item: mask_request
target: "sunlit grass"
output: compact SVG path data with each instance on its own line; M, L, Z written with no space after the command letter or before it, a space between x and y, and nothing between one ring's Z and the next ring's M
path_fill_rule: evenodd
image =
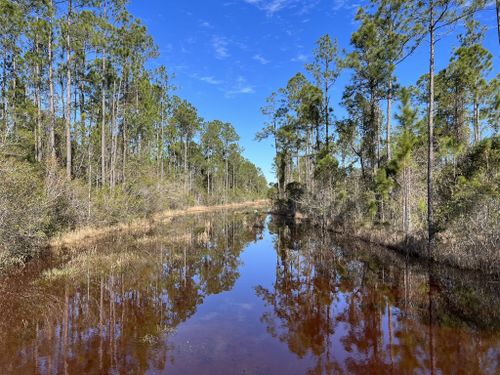
M63 233L50 241L50 247L54 249L70 246L87 241L93 241L101 239L114 232L147 231L159 223L169 223L172 218L193 214L214 212L219 210L245 208L262 208L270 205L269 200L257 200L238 203L234 203L225 205L205 206L194 206L186 209L176 210L169 210L155 215L149 219L136 219L126 223L122 223L110 226L94 227L86 227L78 229L74 231Z

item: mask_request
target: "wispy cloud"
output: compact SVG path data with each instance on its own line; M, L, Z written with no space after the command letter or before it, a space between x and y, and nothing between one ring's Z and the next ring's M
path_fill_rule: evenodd
M252 5L265 12L268 16L272 16L277 13L287 8L294 8L297 12L297 14L302 15L307 13L317 6L321 1L319 0L244 0L245 3Z
M212 24L210 22L206 21L200 21L200 26L203 28L209 28L209 29L213 28Z
M231 91L231 93L236 94L250 94L255 93L255 91L253 87L249 86L244 86L246 87L242 87L235 90Z
M278 12L287 7L297 0L243 0L247 3L255 6L259 9L263 11L269 16L271 16Z
M308 13L315 8L321 3L321 0L305 0L307 1L302 1L300 6L299 13L301 15L307 14Z
M160 53L166 54L170 54L173 50L174 48L172 43L165 43L167 44L163 44L160 48Z
M304 54L301 53L290 60L293 62L299 62L304 63L308 61L308 56Z
M259 54L257 54L252 57L252 59L257 61L263 65L265 65L269 63L270 61L265 58Z
M342 10L350 10L360 8L358 7L362 5L358 2L356 2L349 0L334 0L333 7L333 11L336 12Z
M226 58L230 56L229 54L228 47L228 42L226 38L219 36L214 36L212 39L212 47L214 50L216 58L221 60Z
M191 77L198 80L206 83L212 85L220 85L224 82L222 81L217 79L213 76L204 76L197 74L192 74Z
M255 87L252 85L248 84L246 79L244 78L245 77L239 76L236 81L236 82L233 86L228 89L223 90L224 92L226 97L233 97L237 95L244 94L251 94L255 93Z

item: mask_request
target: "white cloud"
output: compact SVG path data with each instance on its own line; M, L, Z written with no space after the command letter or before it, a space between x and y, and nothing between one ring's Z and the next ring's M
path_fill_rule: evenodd
M333 9L334 10L336 11L341 9L345 6L346 0L334 0Z
M224 82L222 81L217 79L213 76L201 76L197 74L192 74L191 77L206 83L212 85L220 85Z
M207 83L214 85L219 85L223 82L219 80L217 80L212 76L208 76L206 77L202 77L199 79Z
M302 2L300 11L299 12L301 15L309 13L309 12L321 3L321 0L307 0Z
M255 93L255 91L253 87L249 86L244 86L246 87L241 87L241 88L234 91L232 92L235 93L248 94Z
M257 54L253 56L253 59L264 65L268 64L270 61L266 59L262 56L259 54Z
M212 46L214 50L216 58L221 60L226 58L229 57L228 44L228 42L226 38L218 36L214 36L212 39Z
M259 9L265 12L269 16L271 16L295 2L297 0L243 0L247 3L255 6Z
M361 5L360 3L347 0L334 0L333 7L334 12L336 12L340 10L350 10L359 8Z
M293 62L300 62L304 63L308 61L308 59L307 55L300 53L295 57L290 60Z
M244 77L240 76L236 79L236 84L230 88L225 90L224 91L226 97L234 97L235 95L244 94L251 94L255 93L255 89L253 85L248 84L246 79Z
M297 12L297 14L306 14L314 8L320 3L320 0L244 0L245 3L252 5L265 12L268 16L272 16L277 13L287 8L294 8Z

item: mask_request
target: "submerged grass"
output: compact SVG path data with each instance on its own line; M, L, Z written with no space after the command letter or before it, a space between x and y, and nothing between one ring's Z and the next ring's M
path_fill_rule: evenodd
M44 271L41 278L47 281L54 281L60 279L68 279L80 280L86 277L93 277L101 274L104 275L110 272L121 273L149 262L148 258L139 253L126 251L107 254L99 254L95 247L92 250L79 254L74 257L60 268L52 268Z

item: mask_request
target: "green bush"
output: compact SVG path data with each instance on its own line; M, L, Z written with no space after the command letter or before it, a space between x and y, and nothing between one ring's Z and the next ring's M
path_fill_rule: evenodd
M51 222L49 212L49 202L43 182L44 178L42 171L25 162L15 162L5 159L0 159L0 253L4 263L9 259L12 262L23 262L34 254L44 245Z

